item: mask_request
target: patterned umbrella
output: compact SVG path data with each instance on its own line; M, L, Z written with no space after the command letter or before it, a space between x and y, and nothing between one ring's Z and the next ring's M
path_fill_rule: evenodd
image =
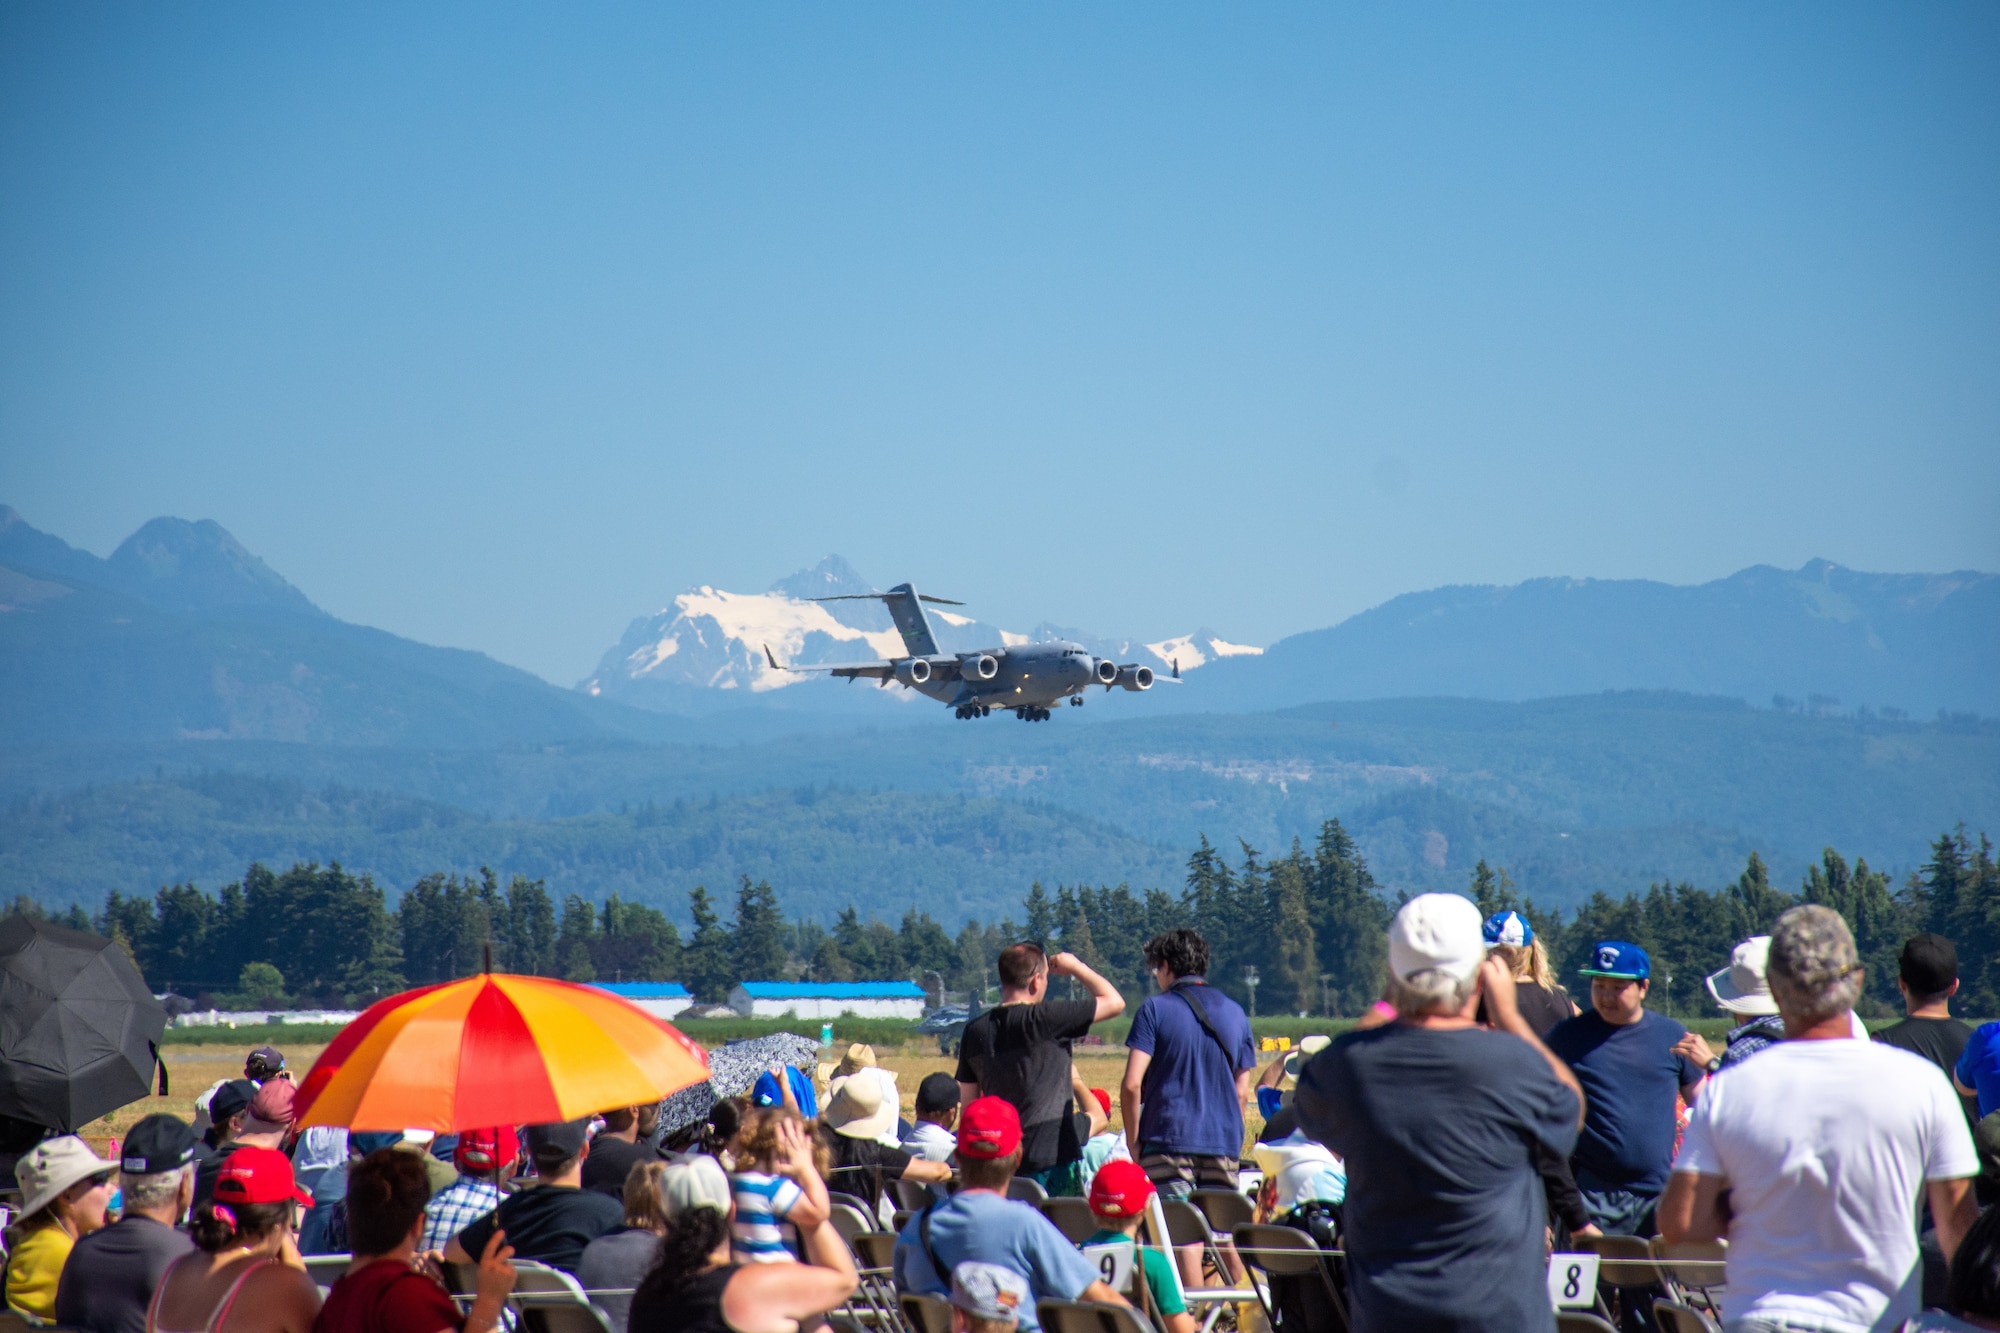
M444 1133L499 1124L531 1124L570 1120L611 1108L648 1102L707 1079L706 1052L674 1028L608 991L545 978L490 973L394 995L370 1007L337 1035L301 1083L297 1101L299 1126L332 1125L358 1130L425 1128Z
M660 1104L660 1132L665 1138L706 1120L717 1100L747 1093L760 1075L776 1063L812 1070L820 1048L815 1040L790 1033L777 1034L729 1043L708 1054L711 1077L665 1097Z

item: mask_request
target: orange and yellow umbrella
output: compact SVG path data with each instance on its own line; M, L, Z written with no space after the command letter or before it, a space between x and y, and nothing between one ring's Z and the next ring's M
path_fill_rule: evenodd
M401 993L375 1003L339 1033L310 1069L298 1093L299 1126L343 1126L357 1130L430 1129L440 1134L501 1124L531 1124L571 1120L603 1110L653 1101L709 1077L707 1054L672 1026L605 990L546 978L490 973Z

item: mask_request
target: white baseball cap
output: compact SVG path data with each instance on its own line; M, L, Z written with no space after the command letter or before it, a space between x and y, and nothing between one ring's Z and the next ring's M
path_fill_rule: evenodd
M1441 970L1462 981L1471 979L1488 953L1479 909L1471 900L1452 893L1427 893L1411 899L1396 914L1388 930L1388 962L1391 972L1401 980L1426 970Z

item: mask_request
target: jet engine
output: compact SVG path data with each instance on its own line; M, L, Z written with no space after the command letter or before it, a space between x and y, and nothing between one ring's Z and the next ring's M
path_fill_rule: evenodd
M1127 665L1116 669L1116 683L1126 690L1136 692L1150 689L1154 682L1154 674L1149 667L1142 665Z
M963 654L959 659L960 678L969 682L979 682L990 681L998 674L999 664L996 658L989 654L979 653Z
M1120 675L1120 670L1117 664L1107 659L1097 659L1094 668L1094 674L1098 683L1108 687L1117 683Z
M931 679L932 671L930 663L922 658L911 658L897 661L894 667L895 680L906 686L913 686L925 684Z

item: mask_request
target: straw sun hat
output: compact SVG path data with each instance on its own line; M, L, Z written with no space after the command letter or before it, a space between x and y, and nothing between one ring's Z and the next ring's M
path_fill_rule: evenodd
M823 1114L828 1126L841 1136L858 1139L875 1139L894 1131L898 1105L885 1096L883 1080L867 1076L851 1076L835 1081L831 1089L831 1096Z

